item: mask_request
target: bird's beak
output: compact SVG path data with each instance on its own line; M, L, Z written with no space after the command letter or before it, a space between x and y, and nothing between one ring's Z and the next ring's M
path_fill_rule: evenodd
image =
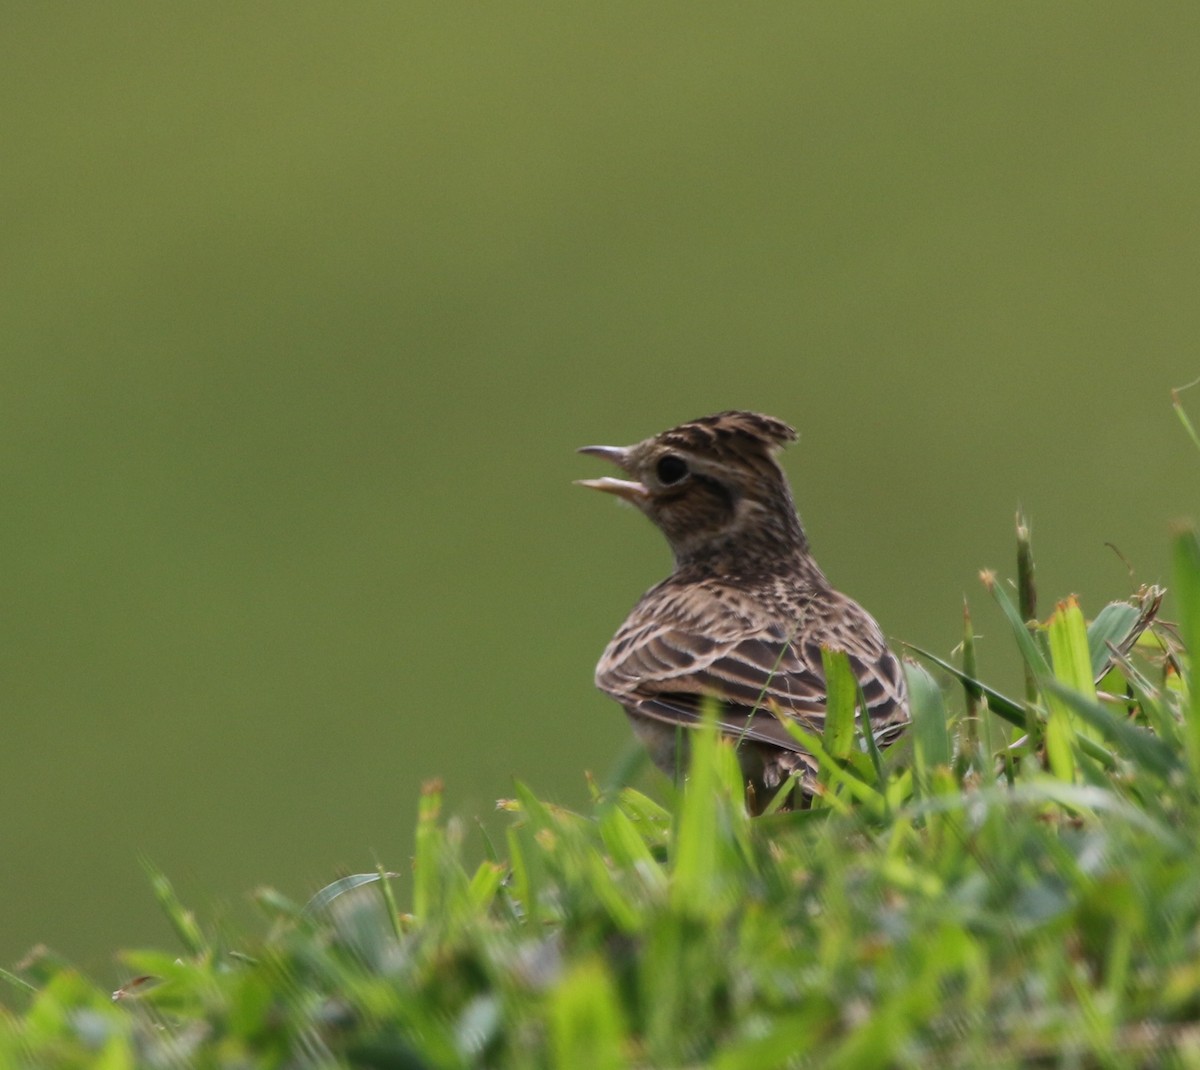
M609 477L604 477L599 479L575 481L577 485L583 486L613 494L636 505L645 501L649 495L647 488L640 482ZM579 448L578 452L601 457L615 464L624 471L629 472L629 449L624 447L604 446L586 446Z

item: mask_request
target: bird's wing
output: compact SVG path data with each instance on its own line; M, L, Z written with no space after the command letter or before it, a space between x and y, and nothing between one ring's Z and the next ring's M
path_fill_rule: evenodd
M726 733L802 753L802 749L772 714L784 714L818 735L823 729L827 695L821 652L822 646L845 650L860 685L878 742L890 743L908 721L905 685L900 665L888 649L872 620L865 615L849 629L825 626L814 629L803 620L791 629L744 614L713 614L699 620L682 613L665 612L661 604L644 613L635 612L614 638L597 668L596 685L632 711L673 725L698 722L705 697L720 701L720 725Z

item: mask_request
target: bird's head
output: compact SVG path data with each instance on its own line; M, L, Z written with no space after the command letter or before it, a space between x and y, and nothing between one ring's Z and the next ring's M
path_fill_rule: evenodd
M577 481L580 485L611 493L638 507L664 532L680 564L721 554L753 549L782 554L807 548L785 475L774 456L779 449L798 438L793 428L776 418L754 412L728 411L687 422L628 447L585 446L579 452L602 457L618 466L628 477Z

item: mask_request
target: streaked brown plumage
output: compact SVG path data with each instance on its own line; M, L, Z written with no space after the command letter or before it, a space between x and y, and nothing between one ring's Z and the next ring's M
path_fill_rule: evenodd
M706 695L720 700L720 728L739 741L739 760L751 790L751 804L761 807L793 773L803 794L811 791L814 763L772 714L788 715L814 732L822 731L826 699L821 647L846 652L861 686L875 737L881 747L893 742L908 722L907 689L901 667L873 618L854 601L834 589L814 561L776 452L797 438L794 429L779 420L759 413L728 411L688 422L629 447L588 446L579 451L613 461L630 479L579 480L582 485L612 493L638 507L664 532L676 557L673 574L644 594L611 641L596 668L596 685L623 706L656 764L670 774L683 760L675 754L679 728L696 724Z

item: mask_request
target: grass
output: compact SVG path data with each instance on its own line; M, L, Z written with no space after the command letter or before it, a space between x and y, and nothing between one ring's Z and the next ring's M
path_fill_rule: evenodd
M820 793L809 810L748 818L734 753L709 725L698 732L687 777L660 802L626 785L595 786L584 814L552 807L521 783L502 806L511 816L503 844L485 844L487 861L468 866L465 823L443 814L441 786L428 783L419 799L411 903L401 910L383 871L343 878L301 907L268 890L256 896L266 921L262 935L234 939L201 923L178 902L166 877L151 870L151 884L179 939L178 949L122 952L129 981L114 995L45 953L0 978L0 1067L152 1067L609 1068L641 1066L761 1070L772 1067L1191 1067L1200 1065L1200 696L1187 653L1200 641L1200 541L1187 529L1174 536L1176 629L1156 620L1162 592L1151 589L1102 609L1089 624L1078 601L1068 597L1037 623L1027 536L1015 602L1005 584L984 576L1027 669L1027 694L1007 697L977 678L969 613L961 649L953 661L922 654L909 664L914 723L902 741L881 756L853 731L859 704L846 660L830 655L831 712L823 738L806 740L821 758Z

